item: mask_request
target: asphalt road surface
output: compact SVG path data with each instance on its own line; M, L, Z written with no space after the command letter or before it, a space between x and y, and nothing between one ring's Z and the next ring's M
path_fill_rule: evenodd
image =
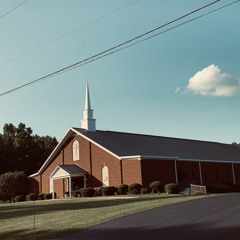
M165 206L142 212L108 222L98 225L63 236L57 239L68 240L74 240L78 239L87 240L240 240L240 194L236 193L237 194L229 194L221 196L201 199L174 204Z

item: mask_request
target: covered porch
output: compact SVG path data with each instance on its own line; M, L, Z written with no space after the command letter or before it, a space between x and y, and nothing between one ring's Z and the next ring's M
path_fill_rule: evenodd
M56 167L56 168L50 176L50 192L52 192L52 197L54 200L55 196L55 190L57 189L56 182L62 179L63 180L62 185L63 183L62 189L63 195L65 191L69 193L69 197L72 197L72 191L78 189L82 187L86 188L87 184L87 177L86 179L87 172L79 166L76 164L72 164L74 165L60 165Z

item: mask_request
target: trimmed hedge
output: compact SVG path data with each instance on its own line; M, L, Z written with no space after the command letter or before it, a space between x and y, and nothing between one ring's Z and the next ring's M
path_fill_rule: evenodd
M102 196L102 191L103 187L99 187L95 189L95 196Z
M148 186L152 189L153 194L154 193L159 193L164 192L164 184L162 182L158 181L155 181L153 182Z
M174 183L168 183L170 184L166 184L164 188L166 193L169 194L179 194L181 189L180 190L180 186L178 184Z
M103 187L102 190L102 195L104 196L108 196L115 195L116 191L116 188L112 186L107 186L109 187Z
M34 193L31 193L27 195L26 198L27 201L33 201L38 199L38 195Z
M148 188L142 188L141 190L141 194L148 194L149 192Z
M17 195L15 198L15 202L22 202L26 201L26 196L24 195Z
M1 193L0 197L0 201L4 202L8 202L12 200L12 197L9 195L2 195Z
M117 191L117 194L120 195L125 195L129 192L128 191L129 186L126 184L122 184L116 187Z
M44 200L52 199L52 193L46 193L48 194L44 194Z
M93 197L95 194L95 189L93 188L81 188L80 191L82 197Z
M45 193L40 193L42 194L38 194L38 200L44 200L44 197Z
M206 186L206 191L209 193L228 193L236 191L234 189L234 188L229 185L225 184L210 184Z
M81 196L80 189L76 189L78 190L73 190L72 193L72 197L80 197Z
M131 184L128 189L130 194L140 194L141 193L141 189L143 188L141 184L137 183L133 183L135 184Z

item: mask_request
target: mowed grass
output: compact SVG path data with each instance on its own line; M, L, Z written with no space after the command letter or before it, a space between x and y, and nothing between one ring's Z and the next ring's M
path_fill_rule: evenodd
M126 196L84 198L75 198L69 199L36 201L34 206L34 202L27 202L8 204L0 204L0 240L19 240L42 239L49 239L58 237L63 234L81 229L118 218L142 211L165 205L206 197L211 195L191 196L187 195L147 194L149 195L133 196L130 195ZM35 212L35 239L34 236L34 210Z

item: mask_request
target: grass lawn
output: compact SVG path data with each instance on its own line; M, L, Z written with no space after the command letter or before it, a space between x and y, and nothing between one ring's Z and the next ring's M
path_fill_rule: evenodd
M200 196L155 194L147 194L149 195L131 196L132 195L124 196L103 197L87 198L77 198L57 200L53 200L35 201L35 222L36 230L35 239L50 239L61 235L65 233L77 230L131 214L142 211L165 205L190 200L191 200L213 195ZM21 202L23 203L4 204L0 204L0 240L29 240L34 239L34 202Z

